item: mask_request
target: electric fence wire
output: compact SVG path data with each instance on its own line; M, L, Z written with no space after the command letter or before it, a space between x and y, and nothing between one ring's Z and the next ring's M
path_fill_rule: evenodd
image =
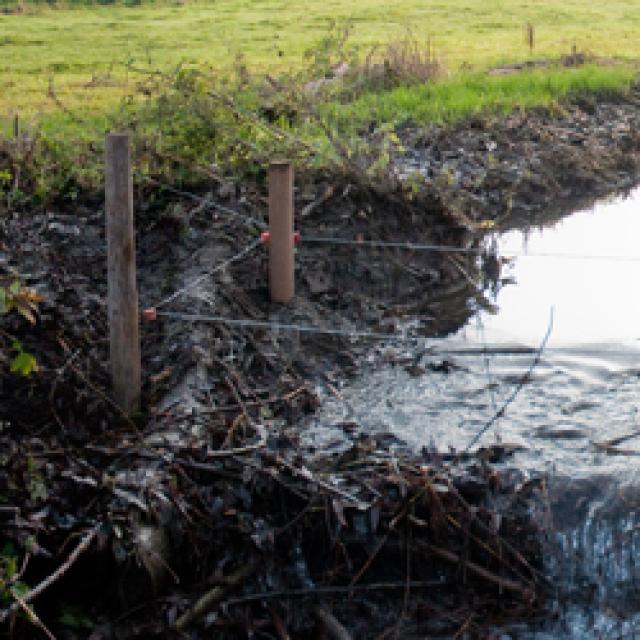
M466 454L480 439L485 434L489 428L505 415L506 409L512 404L523 389L530 381L533 372L539 363L553 330L554 318L554 308L550 308L550 315L547 329L542 341L529 367L520 380L513 391L494 414L469 442L467 446L461 453Z
M236 254L197 277L153 306L156 309L165 306L187 292L195 287L207 278L222 270L231 264L240 260L246 256L262 244L261 239L256 239Z
M207 197L201 197L196 194L170 186L154 178L137 173L137 177L146 182L154 184L164 190L179 196L185 197L197 202L205 208L215 209L230 216L239 218L247 224L254 226L262 230L267 230L267 224L263 221L250 215L225 206L215 202Z
M415 251L424 251L482 255L487 253L492 254L495 250L488 251L487 247L459 247L446 245L426 244L407 242L350 239L331 237L312 237L301 235L301 243L325 244L332 245L357 246L368 248L394 248ZM628 262L640 261L640 255L634 256L598 255L544 252L540 253L516 252L504 251L504 257L521 257L587 260L598 260Z
M390 248L411 251L422 251L440 253L482 255L495 253L495 249L490 250L486 247L462 247L429 243L423 243L342 238L327 236L310 236L302 235L299 241L303 244L323 244L341 246L353 246L365 248ZM154 178L137 173L136 175L142 180L154 184L162 189L179 196L185 197L197 202L206 208L212 208L242 220L247 224L258 228L264 231L268 229L267 223L255 217L215 202L209 198L199 196L191 192L175 188ZM522 257L527 258L542 258L584 260L597 260L617 262L640 262L640 256L617 255L579 254L552 252L531 253L524 251L504 251L504 258Z
M290 331L309 334L327 335L354 338L364 338L403 343L413 343L424 338L413 336L390 333L380 333L358 330L327 328L308 325L292 324L243 319L234 319L216 315L194 314L162 311L157 313L157 317L163 317L190 322L216 323L245 328L264 329L274 331Z

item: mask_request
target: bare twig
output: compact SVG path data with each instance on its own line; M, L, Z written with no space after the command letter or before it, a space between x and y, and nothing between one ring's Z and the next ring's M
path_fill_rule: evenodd
M366 572L369 568L375 559L387 542L393 530L390 526L389 531L384 535L384 536L378 543L371 554L367 560L358 572L353 577L350 583L351 588L356 585L356 584Z
M250 576L255 571L256 567L253 563L241 568L228 577L224 586L217 586L213 588L200 597L194 605L176 621L175 627L178 631L182 631L188 627L207 613L224 597L228 590L240 584Z
M337 618L325 607L319 605L314 608L314 613L324 626L327 633L332 640L352 640L352 636Z
M46 636L51 640L57 640L53 634L40 619L35 612L14 589L10 589L11 595L19 606L19 608L23 609L30 621L36 626L41 629Z
M269 611L271 615L273 623L277 633L280 640L291 640L291 637L288 632L283 621L282 620L276 609L273 605L269 605Z
M473 621L473 614L471 614L456 633L452 640L457 640L462 637Z
M256 424L255 426L260 436L260 440L257 443L243 447L232 449L216 450L207 452L206 457L209 459L216 459L236 456L252 452L264 448L267 442L267 432L265 427L260 424Z
M312 475L307 469L300 469L286 460L282 457L277 455L273 455L274 462L287 468L294 476L299 477L314 484L323 489L329 492L347 500L361 510L367 510L371 505L364 502L355 496L334 486L322 479Z
M470 560L466 560L466 566L470 571L503 589L520 594L529 600L534 598L534 592L530 589L515 581L508 578L499 576ZM428 548L431 552L452 563L460 566L461 560L459 555L453 552L427 543L416 542L421 546Z
M225 377L224 380L241 410L241 413L233 420L231 425L222 444L221 449L227 449L232 443L238 428L243 420L247 426L253 423L247 410L247 408L236 387L231 376L228 366L226 363L223 363L226 367L230 374L230 375Z
M27 568L29 562L31 558L31 553L27 552L24 557L19 571L15 574L8 580L8 584L12 585L16 583L21 580Z
M88 532L63 564L55 571L38 585L29 591L21 600L25 603L30 602L36 598L67 572L70 568L77 560L82 553L86 551L96 536L101 525L99 523ZM0 623L2 623L13 613L23 606L20 601L16 601L7 609L0 611ZM12 589L12 595L15 596Z
M300 217L304 218L308 216L317 208L323 204L330 199L333 195L335 191L335 185L327 185L322 195L304 207L303 208L300 213Z
M400 582L374 583L350 586L319 587L304 589L296 589L285 591L272 591L247 595L225 601L224 605L228 607L258 601L275 599L280 600L291 598L301 598L337 595L349 595L354 592L397 591L406 589L407 585L406 581ZM441 589L447 584L441 580L432 580L430 581L413 581L409 583L410 589Z

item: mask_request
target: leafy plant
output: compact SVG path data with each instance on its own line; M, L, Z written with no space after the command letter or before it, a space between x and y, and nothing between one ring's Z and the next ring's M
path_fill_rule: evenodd
M14 310L20 314L32 324L36 323L35 313L37 312L38 304L42 301L42 297L35 291L22 287L20 281L16 280L7 288L0 286L0 315L4 315Z
M38 305L43 299L36 291L22 287L20 281L16 280L8 287L0 287L0 316L8 314L13 311L17 312L31 324L35 324ZM24 349L20 341L13 339L10 347L15 353L10 363L10 372L24 376L28 376L39 369L36 358Z
M19 557L15 546L11 543L6 543L0 550L0 603L4 606L12 603L14 599L13 594L20 596L25 595L29 590L28 586L19 579Z
M24 350L20 342L14 340L12 347L17 353L12 360L10 364L10 372L27 377L39 369L36 358L31 354L25 351Z

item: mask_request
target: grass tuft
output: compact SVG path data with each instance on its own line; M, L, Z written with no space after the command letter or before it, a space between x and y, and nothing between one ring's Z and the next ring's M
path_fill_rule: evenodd
M603 67L592 64L577 68L561 68L526 70L502 76L493 76L478 72L462 72L449 79L433 83L398 87L386 92L368 92L349 104L330 103L324 107L326 116L338 125L341 131L352 132L374 123L390 123L397 127L409 124L422 125L447 124L484 113L507 113L518 108L550 107L573 95L628 90L636 76L635 70L623 66Z
M429 83L445 75L444 65L437 59L432 43L428 40L422 43L410 34L403 39L388 43L382 48L373 48L365 58L364 62L356 67L352 72L360 85L365 87L370 91L388 90L397 86L423 84Z

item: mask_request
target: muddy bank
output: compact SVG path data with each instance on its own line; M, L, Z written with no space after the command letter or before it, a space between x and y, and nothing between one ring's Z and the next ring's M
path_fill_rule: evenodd
M640 89L635 88L627 94L601 95L580 98L552 109L517 111L508 116L478 117L456 126L430 130L407 130L403 136L409 151L398 162L398 173L406 179L415 174L426 179L427 189L437 193L456 220L471 225L486 220L495 221L500 229L545 223L562 216L566 211L590 205L595 199L626 192L637 183L640 158Z
M300 416L317 408L316 384L334 383L357 369L360 356L373 353L372 342L340 336L243 327L165 316L142 327L146 398L142 414L125 420L108 398L103 212L100 205L1 218L0 276L5 284L17 276L43 296L35 328L14 314L1 317L3 353L10 353L15 338L38 359L40 371L25 380L4 370L0 378L2 533L14 546L4 554L25 571L2 577L30 588L53 573L82 539L88 548L33 605L43 621L65 637L245 637L262 633L272 637L377 637L382 634L480 637L491 626L539 613L548 586L539 574L545 486L515 471L495 470L487 460L502 460L501 452L463 458L427 450L418 455L345 425L353 446L342 456L311 455L298 440ZM301 176L296 196L302 242L297 254L297 301L287 309L270 304L266 284L266 253L261 245L166 304L172 313L387 333L397 332L398 320L412 320L414 340L401 347L407 352L429 349L422 336L444 334L462 325L479 305L491 305L486 291L500 279L495 259L396 250L304 244L305 237L331 236L445 244L473 249L482 246L482 221L537 223L549 205L625 188L635 180L638 157L633 96L623 101L569 107L555 118L542 112L474 123L445 131L413 133L416 163L428 178L422 191L367 189L343 178ZM202 188L209 205L143 184L136 194L140 294L143 307L158 306L182 287L254 243L265 217L264 189L260 186ZM15 616L20 604L9 592L7 599L18 632L32 638L35 626Z

